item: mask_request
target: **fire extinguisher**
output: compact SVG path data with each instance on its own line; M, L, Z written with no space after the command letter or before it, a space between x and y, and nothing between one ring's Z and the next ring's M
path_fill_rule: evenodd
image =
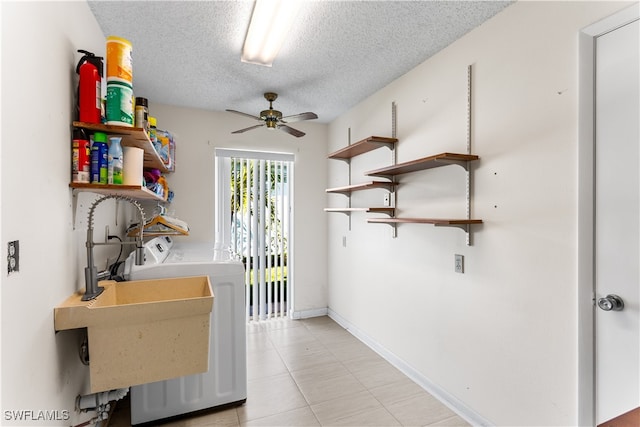
M85 50L77 50L84 55L77 64L76 71L79 75L78 94L78 112L79 121L90 123L101 123L102 116L101 112L102 108L102 87L103 65L103 57L96 56L92 53Z

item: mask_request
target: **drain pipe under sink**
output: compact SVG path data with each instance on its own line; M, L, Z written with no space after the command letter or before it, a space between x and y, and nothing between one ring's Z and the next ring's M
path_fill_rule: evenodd
M77 396L76 401L76 410L80 412L85 412L93 410L97 411L97 417L95 418L96 422L108 418L110 407L109 402L119 400L125 397L129 393L129 388L122 388L113 390L95 393L82 396Z

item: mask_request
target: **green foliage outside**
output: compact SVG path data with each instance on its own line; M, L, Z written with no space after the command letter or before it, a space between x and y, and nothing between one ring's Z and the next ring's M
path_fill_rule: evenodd
M265 282L268 283L279 281L286 283L287 279L287 266L281 267L272 267L269 271L265 271ZM250 271L250 284L253 285L254 283L254 271L252 268Z

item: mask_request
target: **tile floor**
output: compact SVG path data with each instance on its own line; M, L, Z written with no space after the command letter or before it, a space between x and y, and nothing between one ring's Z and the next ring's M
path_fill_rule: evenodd
M467 426L468 424L327 316L301 320L282 319L248 325L248 400L243 406L169 422L166 427L224 426L229 427L252 426ZM125 406L118 417L115 413L109 426L120 427L128 425Z

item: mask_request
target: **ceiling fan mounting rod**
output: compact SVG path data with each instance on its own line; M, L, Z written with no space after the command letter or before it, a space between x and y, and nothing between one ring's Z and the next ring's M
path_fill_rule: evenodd
M271 92L267 92L263 94L265 98L270 104L270 105L269 109L272 110L272 102L276 100L278 96L277 93Z

